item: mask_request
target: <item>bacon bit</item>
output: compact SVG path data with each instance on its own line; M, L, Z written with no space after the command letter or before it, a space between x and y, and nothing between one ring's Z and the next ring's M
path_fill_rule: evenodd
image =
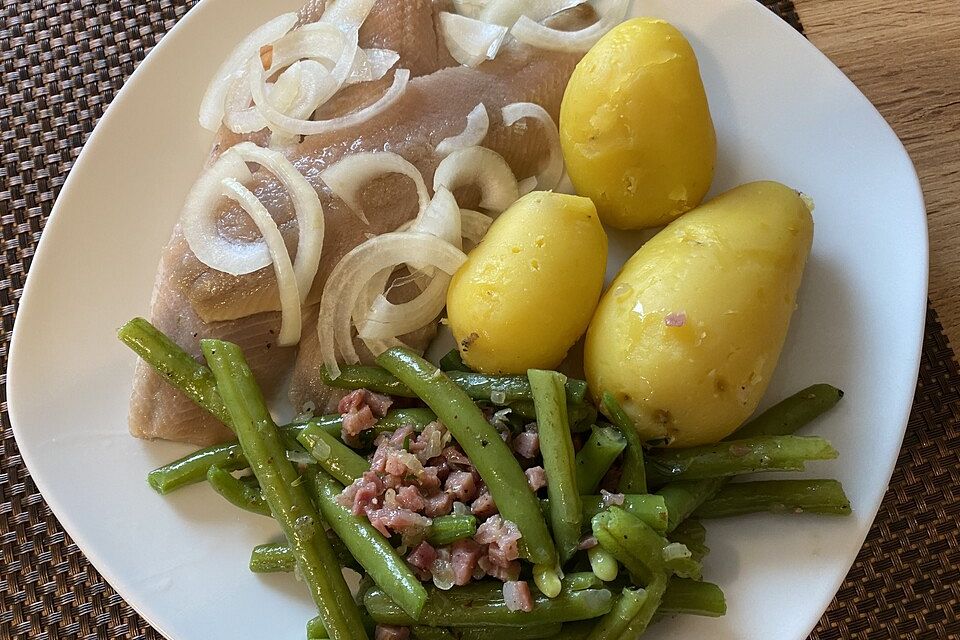
M679 328L684 326L686 322L686 316L685 312L677 312L666 315L664 321L666 326Z
M473 540L480 544L488 545L488 557L496 566L505 567L519 558L519 542L521 534L516 524L508 520L504 520L501 516L497 515L491 517L479 526Z
M467 456L458 448L454 446L450 446L443 449L442 454L446 461L450 466L460 468L463 470L473 470L474 466Z
M539 433L529 431L520 434L515 437L512 444L514 452L526 459L532 459L536 457L540 450Z
M451 560L454 572L455 582L456 586L463 586L469 583L477 570L478 563L483 554L483 548L472 539L464 539L454 543L451 548Z
M344 419L342 428L344 439L353 440L361 433L372 428L376 423L378 418L384 417L392 404L392 399L387 396L371 392L365 389L360 389L351 392L341 399L338 404L337 409Z
M519 561L510 562L507 566L501 566L492 561L488 556L483 556L478 563L478 568L486 573L485 574L503 582L514 581L518 580L521 572L521 566Z
M540 466L536 466L526 470L524 472L531 490L536 492L547 485L547 479L544 468Z
M386 537L390 537L393 532L401 533L406 537L414 537L424 534L431 525L431 520L408 509L384 506L383 508L376 509L368 507L365 512L370 524Z
M478 489L476 481L472 473L463 471L458 471L450 474L447 478L445 484L445 491L458 501L464 502L468 502L475 499L478 494Z
M471 513L479 518L484 518L498 514L498 509L491 495L487 489L483 487L480 492L479 496L474 501L471 506Z
M410 637L410 631L409 627L404 627L385 625L377 625L375 632L375 640L408 640Z
M451 513L453 506L453 497L446 493L439 493L426 499L423 510L424 514L431 518L444 516Z
M399 488L396 499L398 506L417 512L423 511L425 505L425 501L419 490L415 486L407 485Z
M533 611L534 605L532 595L528 583L524 581L509 581L504 583L503 588L504 601L508 610L529 612Z
M622 506L625 501L625 495L621 493L612 493L602 489L601 491L601 495L603 499L604 508L608 508L611 506Z
M437 551L432 545L424 541L412 552L407 556L407 562L421 573L421 579L429 579L431 568L438 556Z
M591 535L588 535L582 539L578 547L578 550L588 550L597 546L599 543L596 537Z

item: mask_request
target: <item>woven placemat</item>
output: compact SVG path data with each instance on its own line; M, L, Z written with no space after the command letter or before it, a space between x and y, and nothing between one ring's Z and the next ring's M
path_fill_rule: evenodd
M7 414L5 384L8 342L27 270L50 208L82 145L113 96L143 57L192 5L194 0L4 1L0 12L0 221L3 236L0 257L0 367L2 430L0 449L0 638L152 639L161 637L107 584L60 527L34 485L18 453ZM929 312L916 402L897 469L874 528L847 579L812 638L901 638L913 640L960 638L960 540L957 535L960 516L960 372L933 310ZM803 31L791 1L763 0L769 7Z

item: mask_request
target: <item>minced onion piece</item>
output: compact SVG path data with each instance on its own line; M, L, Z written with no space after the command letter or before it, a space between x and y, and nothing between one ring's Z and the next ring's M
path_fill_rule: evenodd
M466 255L448 242L428 234L395 232L375 237L355 248L344 257L333 270L324 289L319 311L318 334L322 358L331 376L336 379L341 373L336 359L338 350L346 362L351 364L360 362L352 340L352 314L357 299L363 292L369 280L384 270L413 261L422 261L449 275L453 274L466 260Z
M256 224L268 249L274 268L277 280L281 307L281 327L278 339L279 346L290 346L299 342L301 331L301 301L299 295L297 281L291 260L282 235L275 221L269 212L251 191L234 178L224 178L221 184L223 195L237 202Z
M209 86L201 102L199 117L200 123L205 129L216 131L223 119L226 97L237 77L244 72L249 59L254 56L258 59L261 48L281 38L295 26L298 20L297 13L286 13L268 22L252 32L235 48L219 68Z
M484 104L480 103L468 114L466 127L460 134L444 139L437 145L436 150L438 154L445 156L456 150L468 147L480 145L487 134L489 129L489 116Z
M322 172L319 178L330 188L332 192L347 204L365 224L369 224L359 200L360 190L373 179L382 175L396 173L406 176L414 182L418 195L420 212L425 211L429 204L430 197L421 172L412 164L397 154L388 152L363 152L346 156Z
M359 29L366 20L377 0L335 0L324 12L320 19L323 22L333 24L345 31L351 30L355 31Z
M441 31L450 54L461 64L473 67L487 60L495 58L509 31L507 27L489 23L453 13L441 12L440 17Z
M492 218L482 213L466 209L461 209L461 232L463 237L475 245L481 241L493 222Z
M488 2L479 16L480 20L509 27L513 26L523 15L538 22L552 15L585 3L587 0L493 0Z
M435 172L434 190L444 187L452 192L458 188L475 184L481 188L481 207L498 213L504 211L519 198L518 183L509 165L503 157L491 150L483 147L475 146L453 152L442 161Z
M260 78L252 81L253 98L273 130L278 130L288 134L305 135L321 134L362 124L387 109L403 95L410 78L410 71L406 69L399 69L395 72L393 84L379 100L368 106L350 114L327 120L314 121L294 118L285 115L272 108L266 100L263 88L263 73L259 72Z
M583 29L575 31L562 31L548 27L526 16L521 16L513 26L510 33L520 41L535 47L550 50L570 52L586 52L607 32L622 21L629 6L630 0L598 0L596 9L600 17L598 21Z
M509 127L523 119L530 118L539 121L542 126L548 142L548 155L544 168L537 174L537 187L541 190L553 190L558 186L563 175L564 169L564 160L561 146L560 135L556 124L550 114L541 106L533 103L521 102L505 106L502 110L502 118L505 126Z

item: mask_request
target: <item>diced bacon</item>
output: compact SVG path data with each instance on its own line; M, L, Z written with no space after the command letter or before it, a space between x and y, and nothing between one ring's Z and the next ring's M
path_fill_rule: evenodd
M361 409L342 414L342 433L345 439L354 439L364 431L371 429L376 425L377 420L368 406L361 407Z
M428 578L431 567L437 558L437 550L431 545L425 541L420 543L407 557L407 562L413 567L417 569Z
M451 513L453 505L453 497L446 493L438 493L425 499L423 511L425 515L432 518L447 515Z
M507 567L510 563L519 558L519 542L521 534L516 524L495 514L479 526L474 538L477 543L488 546L488 557L495 564L502 567Z
M597 538L592 535L588 535L583 538L580 543L578 547L579 550L588 550L595 547L599 545Z
M612 493L605 490L601 490L601 493L603 500L604 507L617 506L622 506L625 501L625 495L622 493Z
M423 511L425 504L424 498L416 487L411 485L407 485L399 488L397 492L397 503L400 507L408 509L415 512Z
M473 464L465 454L459 449L453 446L450 446L443 449L442 454L450 466L466 470L473 470Z
M529 431L520 434L515 437L512 444L514 452L526 459L532 459L536 457L540 450L539 433Z
M540 466L535 466L524 471L527 478L528 483L531 489L535 492L544 487L547 486L547 480L545 470Z
M510 581L503 584L503 594L505 603L508 610L529 612L533 611L533 598L528 583L524 581Z
M479 518L486 518L498 513L498 509L494 500L488 490L484 487L480 492L478 496L471 505L471 513Z
M456 586L463 586L469 583L472 579L477 569L479 559L483 556L483 548L473 540L469 539L465 539L456 542L452 545L451 552L451 559L453 567Z
M401 449L396 449L386 453L385 458L384 470L387 474L401 477L405 477L410 475L419 476L424 472L424 468L418 459L410 453Z
M409 627L403 627L387 625L377 625L375 632L375 640L409 640L410 636L410 631Z
M376 473L368 471L342 492L338 498L338 502L343 506L350 509L354 515L362 515L371 505L375 505L377 500L385 491L384 484Z
M462 502L468 502L474 500L478 494L478 488L473 474L469 472L459 471L450 474L447 478L445 484L445 491L455 499Z
M488 556L483 556L478 563L478 567L484 571L488 575L498 580L505 582L518 580L521 572L520 561L514 561L507 564L507 566L501 566L493 562Z
M364 402L368 406L376 417L380 418L385 417L393 403L393 401L389 396L365 390Z
M412 426L404 425L395 431L387 440L391 445L397 448L403 448L408 439L411 439L415 437L415 431Z
M431 459L441 455L444 448L449 442L451 437L443 425L437 421L428 424L414 442L411 442L410 451L415 454L420 461L424 463Z
M429 467L421 470L421 471L417 476L417 482L426 494L431 494L439 491L441 487L441 481L438 475L438 468L434 467Z
M384 507L379 509L367 508L365 512L368 520L379 532L388 538L394 533L415 535L425 531L432 522L427 518L410 510L397 507Z

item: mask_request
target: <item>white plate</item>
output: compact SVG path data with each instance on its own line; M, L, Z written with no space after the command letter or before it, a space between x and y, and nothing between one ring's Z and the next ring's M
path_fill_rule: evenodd
M196 125L197 105L208 80L230 47L258 23L298 5L298 0L271 3L205 0L168 34L129 80L95 130L60 195L36 253L16 323L9 367L10 412L20 450L39 488L69 534L118 592L166 636L179 640L218 638L301 638L313 608L301 585L288 576L256 577L245 568L251 547L278 535L270 520L238 512L201 485L162 499L143 480L147 471L188 451L185 446L137 441L126 434L126 410L134 359L115 339L113 331L129 318L146 313L157 261L186 193L207 155L210 136ZM767 398L776 400L813 382L828 381L845 389L846 399L814 428L831 439L842 454L840 461L813 465L811 475L839 477L853 500L854 515L848 519L760 516L710 523L706 576L726 590L730 613L721 620L682 618L656 625L649 638L804 639L824 611L859 550L888 484L911 406L924 323L927 274L927 238L922 197L912 164L895 135L857 89L807 41L754 0L639 0L637 13L668 18L688 35L698 53L719 135L720 155L716 192L755 179L777 179L816 198L816 239L788 342Z

